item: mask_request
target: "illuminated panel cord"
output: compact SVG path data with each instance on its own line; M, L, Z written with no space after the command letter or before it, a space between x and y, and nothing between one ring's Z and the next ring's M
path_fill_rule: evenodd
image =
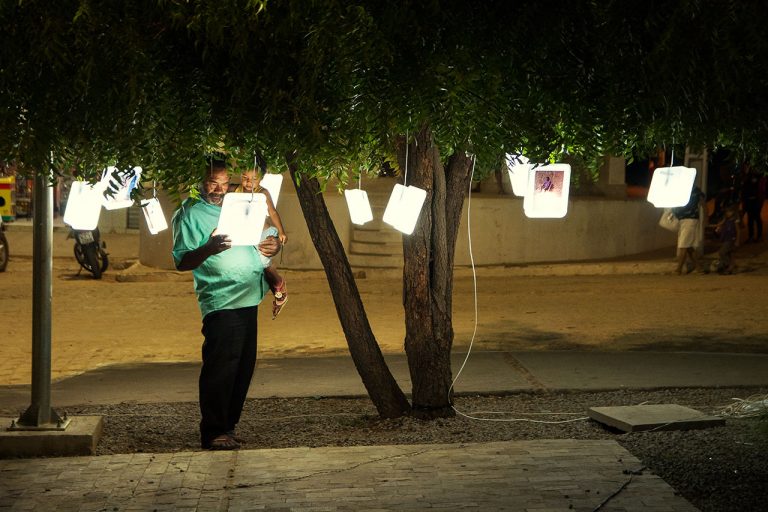
M473 281L474 313L474 327L470 343L465 357L448 391L449 400L455 384L458 380L469 358L476 337L478 322L477 281L476 271L472 249L471 232L471 198L472 184L476 161L476 157L473 156L472 167L469 183L469 188L467 204L467 229L469 253L472 271ZM511 414L511 412L496 412L480 411L472 413L465 413L457 409L451 401L451 407L457 414L466 418L480 421L503 422L529 422L534 423L557 424L588 420L589 418L584 416L567 420L555 421L550 421L538 420L527 418L483 418L472 415L475 414ZM580 413L538 413L541 414L547 414L555 416L575 414Z

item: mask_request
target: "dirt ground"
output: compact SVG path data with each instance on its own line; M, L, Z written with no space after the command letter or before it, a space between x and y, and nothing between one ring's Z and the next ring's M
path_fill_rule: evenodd
M768 322L764 291L768 288L768 268L757 266L750 271L731 275L658 275L528 276L500 267L477 269L478 320L473 350L643 350L768 352ZM190 276L163 275L126 282L117 281L130 261L115 260L100 282L83 273L79 275L75 258L55 257L53 262L52 333L52 377L56 379L114 363L198 361L202 339L200 317ZM323 272L285 271L291 298L278 318L272 321L269 306L259 310L260 335L258 349L260 358L344 354L347 348ZM24 256L14 258L5 273L0 274L0 385L28 384L31 373L32 305L32 259ZM402 352L404 327L400 280L396 271L369 271L357 282L374 332L384 353ZM455 346L459 351L469 346L475 326L473 280L469 269L460 269L455 278L454 305Z

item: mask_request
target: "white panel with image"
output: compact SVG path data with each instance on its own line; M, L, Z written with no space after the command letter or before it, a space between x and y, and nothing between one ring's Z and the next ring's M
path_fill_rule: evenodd
M524 207L525 215L530 218L562 218L567 214L568 205L571 167L567 164L552 164L530 168L528 179L528 188L524 201Z
M134 167L133 169L124 171L118 171L116 167L110 166L105 170L101 181L107 193L103 197L103 206L108 210L114 210L123 208L127 208L133 205L133 201L131 198L131 193L138 185L142 170L142 167ZM111 188L115 193L109 192Z
M142 202L141 207L149 230L152 235L154 235L168 228L168 226L159 201L157 198L153 198Z

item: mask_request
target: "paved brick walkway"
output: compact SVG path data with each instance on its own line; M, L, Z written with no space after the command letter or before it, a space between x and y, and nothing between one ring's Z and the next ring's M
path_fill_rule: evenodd
M233 452L184 452L173 454L136 454L60 459L0 460L0 510L67 511L207 511L286 510L306 511L381 510L403 511L433 508L449 510L592 511L615 492L621 490L599 510L678 512L697 510L658 477L645 470L635 476L624 472L641 469L642 464L614 441L539 440L469 444L271 449Z

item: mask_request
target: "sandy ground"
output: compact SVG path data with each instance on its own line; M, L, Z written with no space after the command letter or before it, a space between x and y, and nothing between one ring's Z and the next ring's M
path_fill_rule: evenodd
M768 352L768 322L764 291L768 288L768 268L757 267L750 271L729 276L709 275L674 276L670 275L521 276L507 268L478 268L477 289L478 319L474 350L530 350L567 349ZM118 281L120 275L130 275L129 259L113 258L112 267L99 282L82 272L73 257L55 256L53 266L53 288L52 377L56 379L114 363L188 361L200 360L201 322L190 276L156 275L158 280ZM285 271L291 299L279 317L272 321L269 306L260 308L259 357L305 356L347 353L347 347L323 272ZM29 383L31 372L32 308L32 258L22 255L13 258L6 272L0 275L0 385ZM404 324L398 272L369 272L357 282L374 332L384 353L402 352ZM475 325L473 282L470 270L462 269L456 274L454 298L455 347L463 350L469 345Z

